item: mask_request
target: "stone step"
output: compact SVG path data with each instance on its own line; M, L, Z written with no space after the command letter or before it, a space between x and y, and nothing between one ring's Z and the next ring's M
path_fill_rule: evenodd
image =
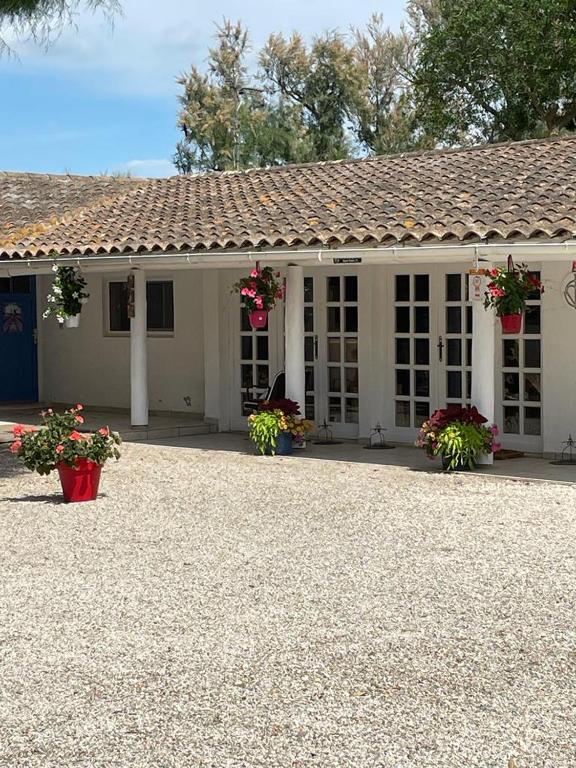
M200 424L189 424L177 425L170 427L144 427L132 428L118 431L124 442L140 442L171 438L175 438L216 433L218 431L216 425L212 424L198 423Z

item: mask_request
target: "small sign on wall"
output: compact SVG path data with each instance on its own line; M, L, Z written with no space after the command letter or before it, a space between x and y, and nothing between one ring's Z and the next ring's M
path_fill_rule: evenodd
M484 269L471 269L469 272L469 299L472 301L484 301L486 288L486 277L487 271Z
M127 312L128 318L135 318L135 278L133 273L130 273L127 278Z

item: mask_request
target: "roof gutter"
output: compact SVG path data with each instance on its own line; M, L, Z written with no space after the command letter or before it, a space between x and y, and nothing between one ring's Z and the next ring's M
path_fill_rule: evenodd
M315 248L219 251L173 253L167 252L134 254L115 254L104 256L74 255L45 258L13 259L0 261L0 275L45 274L50 272L54 264L80 266L87 272L104 272L130 268L178 269L235 268L260 261L269 263L326 264L362 263L366 264L444 262L452 263L466 261L501 262L509 255L527 262L540 262L544 257L548 261L576 261L576 240L557 242L508 242L487 243L483 242L442 245L349 246L334 248L324 246Z

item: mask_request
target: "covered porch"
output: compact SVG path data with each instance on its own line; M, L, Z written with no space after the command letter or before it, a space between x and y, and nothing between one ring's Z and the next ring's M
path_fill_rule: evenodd
M514 243L355 248L241 251L194 255L152 254L110 257L63 257L57 261L82 267L91 297L82 313L79 329L60 329L53 320L42 320L42 297L49 287L53 260L37 259L0 269L34 277L38 287L37 326L40 395L43 402L82 403L100 411L114 410L120 429L131 436L153 437L150 431L187 429L234 431L246 428L243 402L262 397L278 372L286 371L286 396L297 401L320 430L325 426L336 439L365 441L378 423L395 444L412 444L421 423L437 408L452 402L471 403L504 431L503 445L532 454L556 454L576 423L576 400L569 382L576 374L576 362L564 352L573 310L564 300L564 287L571 279L576 246L570 243ZM504 338L492 312L483 310L483 285L469 289L470 271L505 262L509 255L539 272L547 289L541 301L534 301L521 334ZM271 311L266 329L253 331L231 285L258 263L272 265L286 282L286 298ZM150 291L150 285L170 288L171 323L165 330L150 329L149 302L168 292ZM125 305L112 303L133 275L132 318ZM125 326L113 327L122 309Z

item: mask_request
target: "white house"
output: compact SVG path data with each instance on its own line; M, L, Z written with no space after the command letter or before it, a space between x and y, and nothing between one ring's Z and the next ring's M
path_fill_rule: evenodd
M387 439L412 443L422 420L445 403L472 401L502 428L504 446L540 453L556 453L571 432L576 436L576 280L571 266L576 257L576 138L561 138L346 161L147 180L0 173L0 401L24 399L131 408L133 424L147 424L149 410L199 413L225 431L245 428L242 402L264 392L274 374L286 368L287 395L305 404L307 416L330 423L336 437L366 438L377 421L387 429ZM506 262L509 255L540 273L546 293L530 302L521 334L503 337L492 312L468 296L468 270ZM274 266L286 279L288 297L271 312L266 330L252 331L231 285L257 263ZM55 320L41 319L56 253L58 263L81 267L91 294L77 329L61 329ZM125 282L131 272L135 277L135 318L128 319Z

